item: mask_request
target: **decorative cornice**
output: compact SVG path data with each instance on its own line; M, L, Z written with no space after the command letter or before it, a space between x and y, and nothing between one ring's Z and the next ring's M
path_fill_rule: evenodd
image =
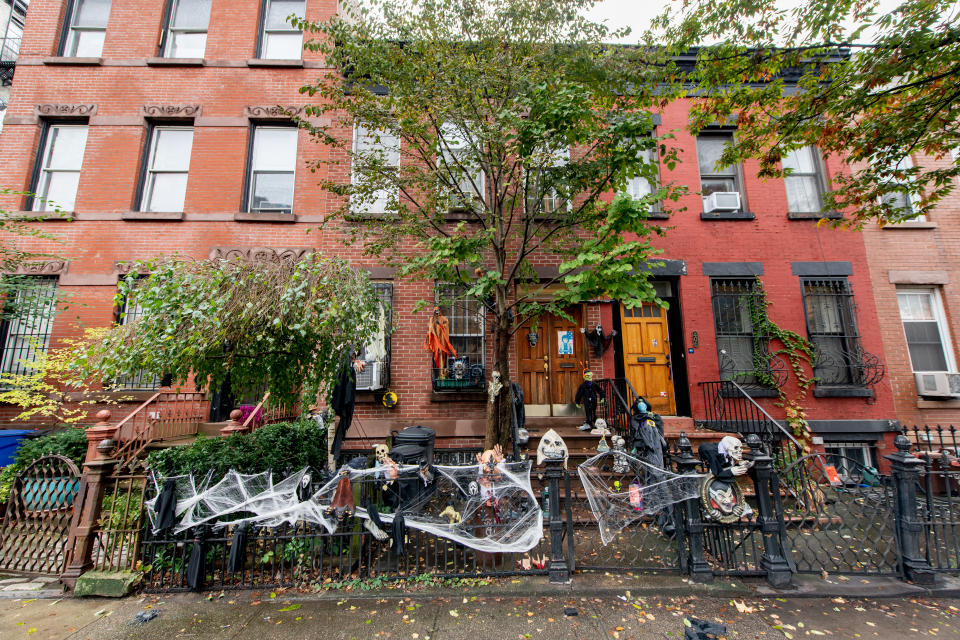
M246 105L244 115L248 118L290 118L301 115L304 110L304 106L282 105Z
M71 117L75 116L82 117L94 116L97 112L97 104L76 104L56 103L36 104L35 112L38 116L55 117Z
M132 272L137 261L132 260L130 261L115 261L113 265L114 272L120 276L125 276ZM139 274L144 275L150 273L142 268L137 270Z
M202 106L198 104L186 105L174 105L151 104L147 105L142 105L141 112L144 117L169 117L183 118L200 116L202 111Z
M20 265L14 273L18 275L57 275L65 273L68 265L66 260L52 260L27 262Z
M213 247L210 253L210 259L238 260L249 262L297 262L315 250L311 247L291 247L281 248L259 247Z

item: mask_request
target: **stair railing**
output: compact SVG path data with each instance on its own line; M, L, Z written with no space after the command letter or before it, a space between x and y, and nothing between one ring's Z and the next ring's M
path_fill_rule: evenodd
M123 463L128 463L134 459L149 445L154 442L176 439L196 434L199 423L203 421L206 410L205 394L201 392L161 391L155 393L120 421L116 427L117 448L114 457Z

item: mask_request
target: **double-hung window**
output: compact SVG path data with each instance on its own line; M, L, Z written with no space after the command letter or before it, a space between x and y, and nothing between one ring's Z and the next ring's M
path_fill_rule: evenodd
M447 198L450 209L469 209L473 203L484 199L484 173L475 153L463 132L455 124L447 123L442 128L440 137L438 158L440 165L442 189L447 192Z
M565 209L567 205L567 201L560 192L558 188L560 181L558 175L561 169L568 164L570 156L569 147L565 146L561 148L554 148L546 152L540 151L537 155L542 158L541 165L530 169L528 174L527 197L527 207L528 215L535 217L541 216L548 217Z
M11 287L4 306L2 328L2 357L0 357L0 372L14 375L31 373L29 364L36 361L39 355L45 353L49 345L53 316L55 311L57 279L53 277L13 277L17 279L16 285Z
M393 284L389 282L375 282L374 286L379 300L378 309L378 329L372 340L366 345L358 356L364 363L364 370L357 374L357 390L378 390L386 388L389 383L389 375L391 344L392 312Z
M112 0L73 0L68 11L68 32L62 51L63 55L73 57L101 57Z
M637 175L629 179L623 192L623 194L635 200L639 200L652 194L654 190L658 188L658 184L652 181L643 175ZM638 152L637 157L647 165L651 164L658 165L658 156L656 147L651 149L643 149Z
M291 24L288 19L292 14L302 19L305 9L306 0L265 0L262 19L263 25L259 57L263 59L300 59L302 54L303 38L302 32Z
M938 289L929 287L912 288L897 288L897 299L913 372L929 372L956 371L954 355L944 311Z
M146 162L146 173L141 196L141 210L155 212L183 212L193 136L193 128L188 126L155 126L151 131Z
M813 369L820 385L864 386L866 375L863 362L864 355L855 319L855 310L852 290L846 277L827 277L823 278L802 278L802 288L808 336L815 349L816 356Z
M768 386L774 383L769 368L768 337L756 333L753 321L763 313L765 304L762 287L757 279L740 279L716 278L711 281L713 311L715 323L721 380L732 380L740 384Z
M739 211L743 209L743 192L739 165L721 167L719 163L725 147L733 144L733 131L711 131L703 132L697 136L697 151L700 175L701 191L704 202L705 211L725 210L732 211ZM714 196L712 194L735 194L726 197Z
M39 158L39 171L36 186L33 190L37 197L33 200L33 209L37 211L50 211L58 209L71 212L75 206L75 201L86 143L88 130L86 125L51 124L45 128Z
M902 172L910 170L913 166L912 160L908 155L889 168L892 174L890 181L893 189L881 197L881 202L892 209L891 222L905 220L909 222L926 222L926 216L922 215L911 217L916 209L914 196L909 192L910 184L910 178L897 176Z
M292 213L294 192L298 129L291 126L257 126L253 128L253 141L250 162L248 194L248 207L250 212L273 213Z
M449 339L457 355L448 357L439 369L433 368L434 390L452 390L470 388L482 388L485 383L485 309L483 303L475 297L467 295L465 287L451 284L437 284L435 291L437 307L449 322Z
M200 58L204 57L212 0L170 0L167 31L163 49L163 57L174 58Z
M824 183L822 169L822 161L816 148L812 146L807 146L790 151L782 161L783 168L790 171L784 179L788 203L788 213L800 216L813 215L819 216L822 210L822 196Z
M375 215L382 215L396 205L398 193L397 182L400 160L400 138L391 132L372 129L359 123L354 130L351 182L354 188L350 205L351 211L356 214Z

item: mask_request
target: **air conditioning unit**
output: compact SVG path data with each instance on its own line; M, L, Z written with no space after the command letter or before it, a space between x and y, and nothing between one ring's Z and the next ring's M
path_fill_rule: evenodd
M960 374L953 374L945 372L915 372L915 382L919 396L930 398L951 398L960 396Z
M704 212L723 211L727 212L734 211L739 211L741 208L739 192L714 192L703 198Z
M369 361L365 363L363 371L357 373L356 385L357 391L372 390L378 390L383 388L384 368L384 363L376 361Z

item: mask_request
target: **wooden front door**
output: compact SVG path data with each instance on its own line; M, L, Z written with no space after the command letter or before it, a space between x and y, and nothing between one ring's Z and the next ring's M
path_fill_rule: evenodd
M622 308L623 345L625 373L633 388L650 402L653 411L665 415L672 415L676 413L666 310L652 303L647 303L632 309Z
M574 400L577 388L582 381L582 370L584 359L584 339L580 331L581 312L578 306L567 310L574 321L552 315L541 316L537 330L535 344L531 344L529 323L522 327L516 338L518 358L518 377L523 391L528 414L544 416L571 415L575 413Z

